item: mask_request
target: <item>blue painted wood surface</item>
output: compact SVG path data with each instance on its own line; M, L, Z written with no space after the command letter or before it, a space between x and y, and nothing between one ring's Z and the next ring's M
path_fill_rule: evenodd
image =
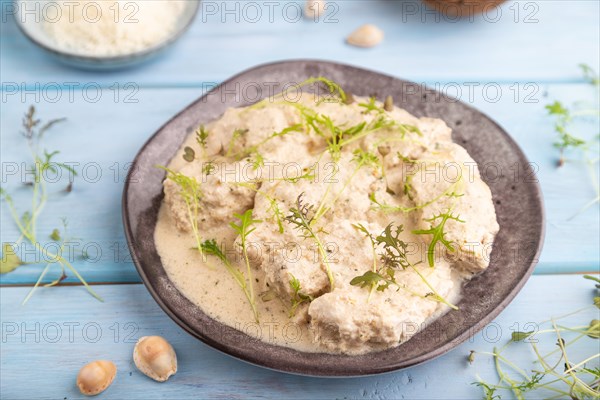
M184 89L142 89L134 95L138 103L114 102L113 93L107 93L96 103L79 102L71 105L66 97L55 104L40 104L41 117L47 118L67 116L69 120L48 134L48 150L61 149L60 160L77 163L80 176L76 179L73 192L68 195L60 194L54 197L39 223L40 237L47 238L54 228L61 227L60 217L67 217L71 235L82 239L71 246L80 253L85 246L93 259L88 262L76 257L72 261L90 282L138 282L139 278L128 255L121 224L120 201L123 183L128 165L147 138L169 118L201 94L200 89ZM505 94L495 103L486 102L483 93L474 93L472 104L488 114L506 128L522 147L529 158L540 169L537 174L543 190L548 221L545 246L536 273L592 271L599 267L599 209L595 206L570 220L586 202L594 197L594 189L586 167L583 163L573 162L560 169L556 168L557 151L551 146L554 140L553 121L547 117L544 105L556 99L569 103L584 99L593 100L594 90L587 84L543 84L538 87L539 92L526 101L524 96L533 93L522 88L517 93L508 85L501 85L500 90ZM18 128L25 106L17 96L12 96L3 106L5 112L0 124L3 133L1 156L6 170L14 164L17 172L6 176L8 183L4 185L12 192L15 199L27 199L28 189L21 186L22 161L28 157L28 150ZM34 283L43 265L29 265L0 277L2 283ZM2 242L13 241L18 237L16 226L9 222L6 207L2 207ZM590 122L581 130L595 134L594 124ZM48 277L55 278L59 272L56 267ZM521 101L515 101L515 96L520 96ZM466 98L468 88L463 86ZM510 175L515 171L502 171ZM83 95L79 90L74 96ZM59 190L65 185L57 185Z
M117 364L118 374L115 383L100 397L106 399L208 398L321 399L481 399L481 390L471 384L479 377L490 382L498 382L491 359L479 354L471 366L467 361L470 350L486 352L509 341L512 331L538 329L532 324L586 307L584 311L561 322L568 326L584 325L598 316L598 310L592 306L593 284L580 276L566 275L559 278L554 276L536 276L531 279L517 298L502 315L467 342L451 352L425 364L401 371L378 376L347 379L322 379L288 375L243 363L208 347L185 333L160 310L141 284L97 286L98 291L106 300L105 304L93 301L81 287L41 289L24 308L19 305L29 288L2 288L2 345L0 349L2 373L0 383L1 396L7 399L58 398L82 398L74 384L78 369L87 362L97 359L109 359ZM131 355L134 343L140 336L160 334L172 343L178 355L179 372L166 383L156 383L141 375L134 366ZM525 369L531 368L534 357L528 346L519 344L507 356ZM569 350L572 361L585 359L597 343L588 338ZM540 348L553 350L555 338L539 336Z
M168 55L142 68L119 73L101 75L70 70L51 62L22 36L10 22L2 28L2 53L8 55L1 60L2 69L10 74L10 80L32 84L36 82L95 81L110 84L116 81L134 81L141 85L154 86L196 86L204 82L218 82L246 68L270 61L294 58L312 58L331 59L359 65L417 81L461 80L466 81L516 81L570 82L582 80L573 66L583 62L597 67L599 54L597 39L599 35L598 16L600 9L598 2L585 0L531 1L521 0L504 3L498 16L492 11L483 16L458 20L442 17L415 0L384 1L380 0L363 0L331 1L334 5L323 20L317 23L296 18L294 7L286 6L290 1L277 1L270 15L266 2L259 1L261 17L256 20L242 1L238 7L239 24L235 20L234 1L227 6L220 1L205 0L198 18L189 32ZM381 46L368 50L346 46L343 39L353 30L364 23L375 23L385 31L386 39Z
M45 237L67 217L71 235L76 237L74 264L90 282L140 282L127 253L121 225L120 196L128 163L148 137L168 119L215 84L244 69L261 63L292 58L319 58L353 64L432 86L474 105L500 123L512 135L539 170L537 174L543 189L548 222L545 245L536 275L600 270L599 230L600 218L597 205L572 219L583 204L596 195L586 167L578 159L557 170L552 119L547 118L544 105L558 99L566 104L598 101L598 93L583 81L576 65L584 62L599 70L600 3L593 1L510 1L501 6L501 13L455 21L437 15L415 1L337 1L328 14L329 22L295 21L293 10L301 1L276 3L272 22L263 4L259 21L235 23L234 14L224 14L224 7L236 8L235 2L204 2L203 11L188 33L172 49L154 61L137 68L102 74L75 70L56 63L21 36L6 8L10 0L1 0L0 37L0 156L2 163L2 186L9 189L23 212L28 189L19 184L27 151L19 132L20 118L30 103L38 106L42 118L65 117L69 120L49 134L48 150L61 149L61 161L78 162L80 174L70 195L55 194L39 223L40 237ZM453 352L424 365L387 375L346 380L327 380L290 376L247 365L208 348L185 334L160 311L141 284L94 286L107 301L98 304L80 287L41 289L24 308L19 304L41 271L41 265L27 265L0 277L0 318L2 323L0 390L1 398L78 398L74 377L82 364L96 358L112 358L119 367L119 379L101 398L335 398L479 398L481 393L471 384L477 375L493 381L495 377L490 359L482 359L469 367L464 359L471 349L490 351L493 326ZM493 323L502 328L501 342L507 340L516 323L534 322L590 304L590 284L577 275L534 276L514 303ZM139 374L131 362L132 339L148 334L160 334L170 339L179 353L180 371L168 384L155 384ZM386 38L379 47L365 51L344 45L343 38L362 23L375 23L385 30ZM0 242L13 242L18 235L3 206L0 210ZM578 131L597 135L597 121L579 124ZM54 323L60 324L62 336L56 343L51 343ZM77 323L72 344L68 338L69 322ZM85 243L93 261L78 257ZM516 352L517 362L532 359L528 352ZM100 339L92 344L96 325L103 329ZM594 309L580 316L586 321L598 315ZM22 335L24 329L39 330L40 340L36 342L35 332ZM101 98L94 103L94 87L100 87ZM47 277L54 280L59 273L55 268ZM282 13L285 6L290 13L287 22ZM81 331L89 323L87 338ZM92 92L81 90L87 84ZM16 162L17 174L11 172Z
M72 260L90 282L139 282L128 256L120 222L120 196L127 166L139 148L158 127L214 83L255 64L288 57L319 57L353 63L430 85L476 106L503 125L538 167L548 216L547 244L536 273L589 271L598 268L600 257L598 248L600 223L598 206L575 218L570 219L595 194L584 164L577 163L561 169L555 168L557 154L551 144L554 139L553 124L542 106L557 99L569 103L577 101L597 102L597 95L578 75L576 64L583 61L597 67L598 45L597 2L550 2L505 4L497 17L491 14L458 21L435 15L415 2L373 2L347 1L335 3L327 17L340 22L287 21L275 10L272 23L266 15L256 23L219 22L221 17L231 17L220 3L204 2L203 11L187 35L164 57L140 68L104 74L77 71L53 62L21 35L10 18L1 26L2 106L2 185L11 189L19 185L27 150L18 132L19 121L28 104L37 104L45 117L67 116L69 121L53 133L51 145L61 150L63 160L78 163L82 176L71 195L56 200L39 225L44 236L60 225L61 216L69 219L71 233L82 241L71 246L79 254L84 246L94 257L90 263L76 257ZM370 50L355 49L343 44L343 37L355 26L368 21L378 22L385 30L388 37L381 46ZM36 282L41 266L29 266L0 277L3 284L25 284ZM18 236L14 225L3 223L2 241L13 241ZM559 20L578 20L568 30L558 30L553 28ZM592 135L596 133L592 121L581 129ZM573 46L569 44L577 37L591 38ZM48 278L55 278L59 271L53 270ZM25 190L17 190L15 197L25 194ZM1 215L6 222L6 210L3 206ZM103 175L95 182L98 170Z

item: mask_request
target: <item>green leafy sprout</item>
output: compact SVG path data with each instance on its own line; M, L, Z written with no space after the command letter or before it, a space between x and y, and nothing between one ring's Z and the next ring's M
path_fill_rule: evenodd
M554 127L557 137L553 144L559 151L558 167L562 167L567 162L566 153L570 151L580 153L579 159L583 159L587 165L592 184L597 196L587 203L574 215L570 219L576 216L600 201L600 187L598 186L597 167L599 160L598 154L589 156L593 149L597 153L600 134L596 135L593 139L586 140L573 133L573 128L572 123L584 117L591 117L597 120L600 115L600 106L596 99L596 104L592 108L582 109L575 105L571 107L567 107L559 100L545 106L549 116L554 117L555 120ZM579 66L585 79L593 86L597 100L600 87L600 79L595 71L589 66L581 63Z
M369 198L373 204L373 208L386 213L391 213L400 212L407 213L422 209L437 202L445 197L457 198L463 196L463 194L458 192L458 188L463 184L462 176L454 182L441 193L432 199L423 203L412 206L397 206L391 205L378 201L374 192L370 193ZM404 187L405 194L412 200L411 196L409 194L412 189L412 187L409 182L409 185ZM409 175L407 179L411 177L413 175Z
M269 208L266 210L271 213L273 218L276 222L278 226L278 230L280 234L284 234L284 226L283 221L285 220L285 216L281 210L279 202L271 193L258 189L254 183L248 182L237 182L236 185L244 187L254 191L258 194L264 197L269 203Z
M314 213L314 206L303 201L304 192L297 197L295 208L294 206L289 209L290 214L284 218L288 223L294 226L301 234L304 239L312 239L315 243L325 266L330 285L330 291L333 291L335 286L333 274L329 262L327 252L321 240L312 225L315 214Z
M239 222L231 222L230 227L234 229L239 236L241 243L242 254L246 265L246 271L249 284L249 300L251 304L256 322L259 322L259 317L256 305L253 284L253 276L248 254L247 241L249 235L256 230L255 224L263 222L260 220L255 220L252 218L253 210L249 209L242 214L235 213L234 216Z
M196 131L195 130L195 135L196 141L201 148L206 149L207 147L207 141L209 134L204 125L200 125Z
M304 303L309 303L313 300L312 296L302 293L301 283L294 275L290 273L290 277L289 284L292 290L291 305L290 313L290 317L294 316L298 307Z
M200 201L202 194L201 184L193 177L188 176L180 172L177 172L163 166L157 166L157 167L167 172L167 179L175 183L179 188L179 193L186 205L188 220L192 230L196 244L195 248L203 255L201 243L202 243L202 237L200 233L198 222L198 216L201 209Z
M427 254L428 262L430 267L434 267L435 249L437 244L441 243L448 251L452 252L456 251L452 243L445 238L445 233L444 229L447 221L452 220L456 221L460 223L465 223L465 221L460 219L460 217L451 213L451 209L446 212L438 214L430 218L425 220L431 223L430 229L413 230L413 233L419 235L432 235L431 241L428 247ZM437 222L437 226L433 224Z
M458 307L452 304L440 295L421 272L408 259L407 251L408 245L400 239L400 234L404 231L401 225L394 227L392 222L377 236L372 235L361 223L353 226L364 234L370 240L373 251L373 267L362 275L354 277L349 283L355 286L366 287L370 289L369 299L374 290L380 291L384 291L392 285L405 290L414 295L420 297L431 298L436 301L446 304L453 309L457 311ZM410 269L417 274L430 291L424 296L420 295L397 282L395 275L396 271L404 270ZM376 256L378 247L383 246L379 252L380 264L378 265Z
M33 181L28 183L32 190L31 209L24 212L20 215L13 199L5 189L0 188L0 198L5 202L10 214L20 233L19 237L13 245L6 243L2 245L3 256L0 262L0 273L7 273L13 271L20 266L28 264L20 259L15 250L15 248L26 239L42 255L45 260L50 260L45 266L35 284L23 302L24 305L42 283L43 279L51 266L57 264L61 267L62 273L58 279L43 286L55 286L66 278L65 268L69 269L84 286L89 293L100 301L104 301L91 287L68 260L62 256L66 235L61 235L57 229L53 230L49 237L60 245L56 253L50 251L38 241L37 222L48 200L49 192L45 175L48 170L57 175L62 169L70 173L68 186L61 191L68 193L72 191L73 179L78 173L70 166L61 162L53 161L60 151L49 152L41 149L42 140L47 132L56 125L64 121L64 118L53 119L43 124L41 120L36 117L36 107L30 106L22 121L22 133L28 144L33 162L29 171L33 177ZM66 220L62 221L66 231Z
M375 169L380 165L380 161L378 157L372 153L369 152L362 149L358 149L353 152L353 161L357 164L353 171L345 182L342 188L335 194L331 200L328 199L332 187L332 183L329 183L320 201L311 224L314 224L330 210L332 209L339 199L349 186L361 168L368 166ZM336 169L333 174L337 174L338 170Z
M593 320L588 324L572 327L558 324L561 319L575 315L594 306L589 307L541 322L537 331L513 331L510 340L500 348L494 347L492 352L478 351L471 351L468 357L471 365L475 359L475 354L492 357L499 382L493 384L480 379L472 384L482 387L484 399L501 399L500 392L508 392L520 400L528 398L571 399L600 399L600 367L591 365L600 358L600 352L597 351L600 334L600 320ZM509 349L523 353L522 346L529 346L535 356L534 366L527 365L523 367L510 360L507 354ZM568 351L569 347L578 342L587 341L584 347L594 351L582 360L574 361ZM544 354L540 348L543 339L546 344L555 343L555 349ZM599 278L589 276L595 281Z
M275 138L282 137L294 132L304 132L304 126L299 123L297 124L293 124L285 128L280 131L274 132L256 144L248 147L237 152L233 153L234 142L244 135L249 130L245 129L236 129L229 143L227 156L238 160L252 155L251 161L255 170L264 165L264 160L259 152L261 147Z
M237 283L244 293L252 309L254 317L257 322L259 317L256 304L253 298L252 289L250 288L244 275L240 270L233 265L220 248L215 239L210 239L205 241L201 244L202 250L204 254L216 257L220 260ZM250 286L253 284L250 281Z

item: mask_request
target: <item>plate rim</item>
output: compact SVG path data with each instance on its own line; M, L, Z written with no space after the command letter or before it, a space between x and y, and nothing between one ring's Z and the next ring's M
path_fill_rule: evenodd
M356 373L348 374L338 371L331 371L324 373L320 370L314 372L300 371L296 368L282 368L239 353L231 349L210 337L201 335L190 327L178 316L176 311L171 309L157 292L147 276L132 244L134 237L129 219L128 196L129 186L140 157L147 148L166 127L197 104L223 87L242 76L265 67L282 66L306 63L312 63L352 69L379 75L386 78L417 85L417 83L393 76L388 74L349 64L316 59L294 59L263 63L246 69L226 79L189 104L158 128L144 143L136 154L126 177L122 195L122 217L127 244L137 271L144 285L160 308L178 325L189 334L212 348L238 360L267 369L296 375L316 377L356 377L369 376L387 373L407 368L430 361L447 353L478 333L498 316L514 299L528 281L536 266L543 248L546 231L546 212L539 180L528 182L539 206L540 217L539 236L533 257L526 267L525 272L518 282L501 301L498 305L468 329L458 335L453 339L429 352L393 366L369 367L367 372L358 369ZM423 85L429 93L435 93L445 98L451 99L485 118L502 133L503 137L520 158L529 161L520 146L504 128L487 114L460 100L432 88ZM269 346L278 346L266 342ZM395 349L391 348L381 353ZM354 357L345 355L339 357ZM308 353L297 351L304 354ZM225 325L213 319L220 324Z

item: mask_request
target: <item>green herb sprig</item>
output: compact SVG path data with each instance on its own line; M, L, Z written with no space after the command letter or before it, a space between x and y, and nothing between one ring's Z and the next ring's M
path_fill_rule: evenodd
M301 283L294 275L290 273L290 277L289 284L292 290L291 305L289 316L291 317L295 315L297 309L301 304L305 303L309 303L313 300L312 296L302 293Z
M294 206L289 209L290 214L284 218L288 223L292 225L300 232L302 237L306 239L312 239L315 243L325 266L330 285L330 291L334 290L335 286L333 274L329 262L327 252L323 243L312 225L315 216L314 211L314 206L303 201L304 192L297 197L295 208Z
M369 198L372 203L374 209L387 213L401 212L406 213L422 209L437 202L441 199L445 197L457 198L463 196L463 194L458 192L458 189L463 182L461 177L453 183L441 193L432 199L426 202L412 206L394 206L378 201L374 192L370 193ZM412 189L411 185L406 186L406 182L403 189L411 201L413 199L408 195Z
M61 162L53 161L60 151L49 152L41 149L42 140L47 132L56 125L64 121L64 118L54 119L42 124L41 120L36 117L36 108L31 106L22 121L22 134L26 140L31 153L32 163L30 171L33 176L33 181L27 183L32 189L31 209L20 214L10 194L4 189L0 187L0 197L6 204L13 220L19 230L20 235L14 245L18 245L26 239L46 260L50 260L45 266L36 283L22 303L26 303L41 283L51 265L58 264L62 270L60 278L44 286L55 286L66 278L65 268L69 269L85 287L90 294L98 300L103 301L101 297L96 293L68 260L62 256L65 241L60 234L51 234L49 238L59 244L59 250L55 253L50 251L38 241L37 222L48 200L49 192L49 186L45 176L47 171L57 174L63 170L70 172L70 178L76 177L77 173L71 166ZM5 242L2 246L3 255L0 261L0 273L8 273L23 265L29 264L22 261L16 253L14 247ZM66 188L62 189L62 193L70 193L74 182L70 179ZM66 230L66 220L62 221Z
M235 131L228 146L229 150L227 156L231 157L237 160L250 156L252 156L251 158L254 169L264 165L264 160L259 152L261 147L270 141L276 138L285 136L295 132L304 132L304 126L299 123L297 124L293 124L285 128L280 131L274 132L263 139L258 143L241 150L235 153L232 152L234 141L237 140L245 134L248 131L239 129Z
M574 107L568 107L557 101L547 105L545 107L549 115L555 118L554 128L557 135L557 139L553 144L559 151L560 155L557 163L558 167L562 167L566 163L567 159L565 156L568 151L579 151L580 158L584 160L587 165L592 184L597 196L580 208L581 209L569 219L573 218L600 201L600 189L596 172L596 167L600 159L597 154L590 157L590 152L595 149L597 151L597 146L600 135L596 135L594 139L586 140L572 133L572 123L577 119L584 117L592 117L596 118L600 117L600 110L598 102L598 91L600 88L600 79L597 73L590 67L584 64L580 64L579 66L585 79L591 83L594 88L596 96L596 103L594 108L586 109L581 109Z
M179 194L184 201L186 205L188 220L192 230L196 244L195 248L203 255L202 250L202 236L200 233L198 222L198 216L201 209L200 201L202 197L202 191L201 184L193 177L187 176L181 172L177 172L163 166L157 166L157 167L167 172L167 179L175 183L179 188Z
M230 262L217 243L215 239L210 239L205 241L201 244L202 250L204 254L214 256L221 260L223 264L244 293L251 307L256 322L259 322L259 316L256 304L254 300L251 287L252 283L248 284L243 273Z
M354 225L355 228L365 234L370 240L373 250L373 265L372 269L359 276L353 278L350 282L351 285L370 288L369 300L374 290L384 291L392 285L396 286L400 289L406 290L415 296L430 298L447 305L451 308L456 310L459 308L448 301L436 291L423 274L417 269L415 264L411 263L408 259L407 251L408 245L400 239L400 234L404 231L401 225L395 227L391 222L378 236L374 236L361 224ZM424 296L420 295L403 285L398 283L395 277L396 271L410 269L417 274L423 282L431 291ZM378 266L376 256L378 246L383 246L379 254L381 264Z
M253 276L248 254L247 240L249 235L257 229L255 225L262 222L261 220L255 220L252 218L253 210L249 209L242 214L234 213L234 216L239 222L231 222L230 227L234 229L239 236L241 244L242 253L246 267L247 278L249 282L249 295L256 322L259 322L259 316L256 308L253 284Z
M447 212L438 214L424 220L431 223L429 229L413 230L413 233L419 235L432 235L431 241L428 247L427 254L428 262L430 267L434 267L435 250L437 243L441 243L448 251L455 252L456 250L450 241L445 238L446 233L444 229L447 221L452 220L456 221L460 223L466 223L457 215L453 215L449 209ZM436 226L434 223L439 220Z
M196 141L201 148L206 149L208 144L207 145L207 141L209 134L204 125L200 125L195 132L195 135Z
M330 201L329 198L332 186L332 183L329 183L323 195L315 212L312 223L314 224L330 210L331 210L339 199L349 186L355 177L362 168L367 166L376 169L381 165L381 162L377 156L369 152L362 149L356 149L353 153L354 156L352 160L356 165L354 169L340 190L336 193ZM338 170L333 173L336 175Z
M276 222L278 226L278 230L280 234L284 234L284 228L283 221L285 220L285 216L281 210L280 204L279 200L275 198L271 192L264 191L257 188L256 184L249 182L239 182L235 185L245 187L256 192L258 194L264 197L269 203L269 208L266 210L271 213L273 218Z
M499 380L495 385L480 379L472 384L483 388L483 399L501 399L500 392L511 392L517 399L522 400L528 398L595 399L600 398L600 368L592 366L593 362L600 358L597 341L600 336L600 320L592 320L589 324L573 327L559 325L558 321L563 318L574 315L588 309L589 307L540 323L539 326L549 325L548 327L537 331L518 331L512 332L510 340L500 348L494 347L492 352L478 351L471 351L468 357L472 365L476 355L492 357ZM510 360L507 351L511 348L528 344L536 358L532 367L527 366L522 367ZM591 341L587 347L594 350L591 355L580 361L574 362L568 351L569 346L581 341ZM543 355L539 347L542 340L551 343L555 341L555 349ZM548 393L553 393L554 397L548 397ZM547 335L551 335L549 339L545 339Z

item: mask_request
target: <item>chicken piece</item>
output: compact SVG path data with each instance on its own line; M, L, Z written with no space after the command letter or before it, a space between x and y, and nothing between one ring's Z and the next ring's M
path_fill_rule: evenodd
M256 197L253 217L263 221L252 234L252 240L260 244L261 249L253 259L255 265L263 270L270 285L275 288L285 302L294 295L289 282L294 277L300 282L303 294L317 297L330 288L330 281L327 271L328 267L336 282L341 271L353 265L353 257L362 249L351 240L360 236L352 225L356 215L373 215L373 218L382 218L371 209L369 197L370 186L376 185L379 180L368 166L359 167L350 155L346 155L337 163L330 163L326 156L315 165L314 178L301 179L294 183L286 181L266 182L262 184ZM300 209L306 213L307 222L316 216L317 220L310 223L310 228L319 240L328 256L328 263L324 260L315 238L302 227L289 221L292 209ZM364 251L370 257L371 249L365 246Z
M449 242L449 246L438 243L434 258L445 257L459 268L474 274L486 269L489 264L490 247L499 229L490 189L482 180L476 163L472 160L465 149L453 143L447 143L425 156L422 160L417 161L419 168L410 181L415 203L420 208L417 229L428 230L445 221L443 238ZM426 235L429 243L434 235ZM444 218L444 214L451 214L450 218Z
M192 163L187 165L180 170L182 174L195 179L200 184L201 190L201 195L199 199L199 208L197 217L199 226L204 230L214 226L230 222L234 213L242 213L253 207L255 192L251 187L235 184L239 183L248 183L245 176L239 172L241 168L239 163L226 164L228 163L217 163L214 170L207 174L202 168L202 163ZM181 187L170 179L165 179L164 183L165 201L178 229L188 232L191 228L188 209L185 199L181 195ZM201 189L209 186L210 190Z
M407 340L423 327L429 317L442 309L443 305L431 296L427 296L431 291L414 271L409 269L395 273L397 281L418 295L411 295L402 289L391 286L383 292L375 291L369 296L369 289L352 286L328 293L312 301L309 307L310 327L314 340L332 351L352 354L380 348L387 348ZM436 289L442 297L448 296L454 287L449 264L444 262L438 265L433 269L423 265L416 267Z

